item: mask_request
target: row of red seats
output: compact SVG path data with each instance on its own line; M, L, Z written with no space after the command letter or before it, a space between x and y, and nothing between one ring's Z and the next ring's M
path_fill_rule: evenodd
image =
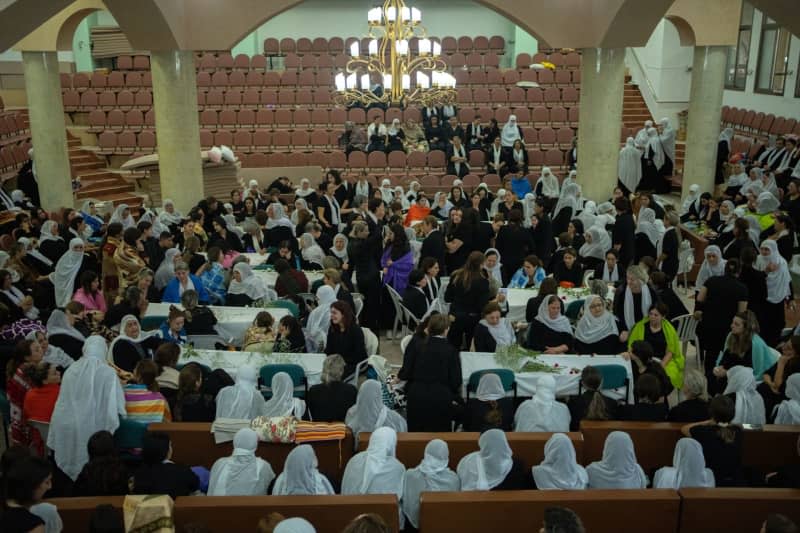
M529 68L531 64L540 64L544 61L548 61L557 67L564 67L570 69L576 69L580 68L581 62L581 55L577 52L571 52L564 54L560 52L550 52L540 51L532 55L524 52L517 54L515 61L515 65L517 69L525 69Z
M124 110L138 108L143 110L150 109L153 104L151 89L140 90L135 93L129 90L123 90L116 93L109 90L98 93L93 91L85 91L81 93L73 89L62 90L62 103L66 112L89 111L96 109L109 110L116 108Z
M0 179L4 181L9 178L14 177L19 169L29 160L28 151L32 146L29 140L21 143L8 145L0 147Z
M283 58L283 67L288 70L307 69L344 68L350 59L349 55L299 55L290 52ZM500 69L500 56L494 52L483 54L473 52L466 55L460 52L452 55L440 56L443 62L452 69L468 68L483 69ZM209 68L203 70L213 70Z
M143 88L152 88L152 77L150 71L138 72L124 72L116 70L108 73L98 72L90 73L80 72L72 74L64 73L60 73L60 83L62 89L74 89L79 92L89 91L110 90L120 90L124 89L133 91L137 91Z
M17 143L23 137L28 138L30 131L29 125L23 115L17 112L0 113L0 144L7 144L12 141Z
M359 41L362 49L366 49L370 38L349 37L345 39L338 37L327 39L319 37L312 40L302 36L296 40L292 38L284 38L280 40L273 38L266 38L263 43L265 55L285 55L289 53L295 53L299 55L313 54L318 55L324 54L343 55L349 54L351 43ZM475 37L463 36L458 38L447 36L440 38L430 36L430 40L441 43L443 54L451 54L457 52L468 53L474 51L481 53L493 52L504 53L505 47L505 38L497 35L492 37L480 36ZM409 46L412 51L418 50L419 39L415 37L409 40Z
M735 107L723 106L721 119L724 126L733 127L741 133L746 134L763 136L772 135L786 135L791 133L796 135L800 135L800 123L796 118L777 117L773 114L767 114L750 110L742 109Z
M156 138L156 134L154 130L144 130L138 133L131 131L124 131L120 133L109 131L102 132L98 137L98 155L130 155L135 152L144 153L150 153L155 152L157 144Z
M129 55L121 55L116 58L117 69L125 71L128 70L149 70L150 66L149 55L137 55L133 56Z

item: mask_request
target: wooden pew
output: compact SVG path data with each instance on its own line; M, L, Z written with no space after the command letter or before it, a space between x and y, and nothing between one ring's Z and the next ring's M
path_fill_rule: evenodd
M507 533L528 533L537 531L541 528L545 509L554 506L568 507L579 515L587 531L594 533L676 533L678 524L680 507L680 498L675 490L638 490L539 491L458 492L423 493L421 497L420 528L421 533L437 533L447 531L466 533L502 532Z
M681 500L680 526L678 532L683 533L705 533L713 531L738 531L757 532L769 513L780 513L786 515L796 523L800 523L800 490L790 489L717 488L719 489L681 489L679 493Z
M649 472L663 466L671 465L675 446L681 437L680 428L685 424L677 423L629 422L611 421L584 421L579 425L584 439L584 465L601 459L604 445L607 436L610 432L618 430L627 432L633 440L638 462L645 471ZM800 464L797 443L800 436L800 426L782 425L765 425L763 430L745 430L743 437L743 465L747 468L760 472L774 471L781 466L789 464Z
M149 424L148 431L159 431L169 434L173 448L173 461L190 466L203 466L210 469L216 460L230 455L233 449L232 442L216 444L210 429L211 423L182 423L173 423ZM353 434L348 430L345 438L341 441L323 441L310 443L313 447L319 462L319 470L338 483L341 479L345 466L353 454ZM287 456L295 446L294 444L277 444L260 442L255 455L269 462L276 475L282 472L284 463Z
M104 497L86 497L54 498L45 501L56 506L63 523L63 530L66 533L77 532L84 532L88 531L91 518L97 506L107 504L119 509L123 509L124 496L106 496Z
M396 452L397 459L408 468L413 468L419 465L424 456L424 450L429 441L438 438L448 443L450 468L455 470L460 460L466 455L479 449L478 442L480 434L476 432L454 432L452 433L398 433L398 440ZM507 432L506 436L515 456L522 460L528 468L541 463L544 456L544 446L553 433L541 433ZM577 432L566 433L575 447L577 461L581 464L584 452L583 448L584 444L582 435ZM370 433L360 433L358 450L363 451L367 449Z
M397 498L393 495L359 495L357 496L250 496L182 497L177 499L174 510L176 529L179 531L188 524L203 524L211 533L227 533L235 531L255 531L259 520L273 512L279 513L285 517L303 517L314 525L318 533L340 533L349 522L358 515L366 513L375 513L381 516L395 533L399 527L399 518Z

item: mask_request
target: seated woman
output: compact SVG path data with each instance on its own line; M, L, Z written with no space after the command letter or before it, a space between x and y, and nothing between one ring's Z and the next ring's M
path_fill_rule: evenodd
M111 344L109 350L109 358L118 368L127 372L133 372L138 362L144 359L151 359L153 353L163 341L157 335L142 331L139 321L133 315L128 315L120 322L120 334Z
M318 471L318 461L313 447L308 444L302 444L295 447L288 455L285 461L283 471L277 478L271 492L272 496L279 496L296 495L300 496L331 495L335 494L332 484L325 475Z
M668 310L664 304L658 302L650 306L647 317L638 322L633 328L628 338L628 345L629 351L634 342L644 340L653 348L654 356L660 360L661 364L674 387L680 389L683 384L683 374L685 363L680 340L675 329L667 319Z
M83 467L74 483L72 495L85 497L98 496L123 496L129 493L129 484L131 476L129 470L118 456L113 436L109 431L102 430L95 433L89 438L87 446L89 460Z
M487 372L481 376L475 396L467 401L463 417L463 427L464 431L484 432L494 427L505 431L511 431L514 417L514 403L513 398L507 397L499 376L491 372Z
M366 347L363 330L357 324L351 307L343 301L337 300L330 304L329 324L325 346L325 353L329 355L336 353L342 355L346 363L344 375L349 376L355 371L358 363L367 359ZM309 317L309 328L311 328L311 317ZM321 301L320 306L325 305ZM318 292L322 292L322 287Z
M158 367L158 375L156 379L159 386L159 390L172 406L179 387L179 379L180 373L176 368L180 355L180 348L177 344L169 343L163 343L157 349L154 355L154 360Z
M537 489L542 490L587 490L589 479L585 468L577 463L574 446L568 437L562 433L555 433L550 437L545 445L543 462L532 468L533 479Z
M73 296L73 301L83 304L86 312L95 314L96 323L102 321L107 310L106 303L102 292L100 289L100 281L98 275L92 271L84 271L80 277L80 287Z
M647 487L648 479L641 467L637 462L632 439L627 433L620 431L613 431L607 437L604 446L602 459L592 463L586 467L589 480L589 488L596 489L643 489Z
M548 277L543 280L539 288L538 294L534 297L530 298L526 304L525 321L529 323L533 321L537 314L541 304L549 295L558 295L558 284L554 278ZM563 301L561 304L561 311L563 315L564 310Z
M406 420L398 413L388 408L383 404L381 383L372 379L368 379L360 386L355 405L348 410L345 419L345 423L353 433L356 443L360 432L375 432L378 428L385 427L391 428L398 432L408 432Z
M249 264L243 262L239 262L233 268L233 276L228 287L226 303L230 306L237 306L239 307L250 306L259 302L267 302L273 300L275 293L268 288L264 279L255 274Z
M617 262L618 254L612 247L611 239L607 231L603 228L592 226L584 233L585 243L578 249L581 259L583 265L586 270L595 270L595 276L605 281L617 283L624 279L620 274L621 267L617 268ZM609 258L609 254L613 249L613 258ZM602 275L597 275L598 270Z
M216 407L214 396L202 393L203 375L200 365L190 363L183 367L179 373L178 388L172 410L174 422L214 422Z
M171 422L171 414L166 399L160 394L157 380L158 374L158 365L150 360L142 360L137 363L133 372L133 381L126 384L124 388L125 400L126 418L132 420L147 424L152 423Z
M617 403L602 394L600 390L602 383L602 375L597 368L590 366L585 366L581 374L581 385L584 390L579 396L574 396L569 399L568 404L571 419L570 426L570 431L577 431L581 420L612 420L616 418L618 409Z
M180 345L184 345L187 341L187 335L184 328L185 322L185 313L174 306L170 306L169 313L166 321L162 323L157 333L163 342L171 342Z
M137 318L141 318L141 316L146 309L148 303L142 291L136 286L130 286L125 290L124 295L119 303L110 306L104 320L104 325L110 328L114 328L120 325L122 318L128 315L132 315Z
M306 397L306 402L310 418L316 422L339 422L344 421L348 410L355 404L358 391L353 385L341 381L344 373L345 362L341 355L337 354L327 356L323 364L320 384L315 385L310 388Z
M420 269L416 269L411 271L408 278L408 283L402 295L402 300L403 306L415 316L420 319L426 315L428 311L429 305L425 290L427 283L427 279L424 272Z
M510 282L507 288L528 288L539 287L547 275L538 257L534 255L530 255L524 258L522 267L514 273Z
M577 252L572 248L568 248L563 251L562 261L553 266L553 276L559 284L570 283L575 287L580 287L583 283L583 270L580 264L576 261L577 257Z
M635 391L637 400L635 404L625 406L622 411L622 418L626 420L633 421L665 422L668 412L668 407L664 402L661 385L657 377L651 374L645 373L639 377L635 384Z
M709 403L706 397L706 379L702 372L696 369L687 369L684 376L684 382L681 396L685 399L670 409L667 420L670 422L697 422L707 420L708 416Z
M278 296L282 298L287 297L294 297L301 293L309 292L309 281L305 274L301 271L297 270L284 259L278 259L275 263L275 270L278 276L275 282L275 290Z
M661 396L665 397L669 396L674 389L669 377L658 359L655 358L655 353L652 346L646 341L636 341L631 344L631 349L622 356L629 357L632 362L632 372L634 384L638 381L639 377L646 374L650 374L657 378L661 391ZM638 397L635 388L633 396Z
M274 343L274 350L283 353L306 353L306 341L299 321L294 317L290 315L286 315L280 319Z
M274 345L275 338L275 334L272 330L274 319L270 313L266 311L261 311L256 316L251 326L246 330L242 347L242 351L264 351L271 352Z
M267 259L266 264L276 265L278 260L283 259L295 270L299 271L303 268L301 258L294 251L297 247L297 245L288 240L279 242L277 252L271 253Z
M742 427L731 423L735 415L735 403L731 398L725 395L718 395L711 400L709 408L710 419L681 427L681 432L684 436L693 438L701 444L706 464L713 473L717 487L736 486L741 486L744 481L742 466Z
M554 295L546 298L541 302L537 315L530 324L527 334L527 348L549 354L562 354L570 351L574 340L571 326L568 318L563 315L561 309L561 300Z
M212 246L207 251L207 257L208 261L198 270L200 279L209 297L209 303L217 305L225 305L227 295L226 280L227 275L223 265L224 256L220 247Z
M243 428L237 431L233 439L233 452L231 456L217 459L211 469L207 495L212 496L262 496L266 494L269 486L275 478L274 471L269 463L255 455L258 444L258 437L255 431L249 428Z
M322 262L325 254L321 247L317 243L312 234L308 233L304 233L300 238L300 243L301 255L303 260L302 267L305 270L322 270Z
M692 438L682 438L676 443L673 459L673 465L660 468L656 471L653 481L653 488L658 488L678 490L684 488L712 488L716 486L713 472L706 465L701 444Z
M717 360L717 365L713 370L713 374L719 380L719 384L723 384L729 370L736 366L740 366L752 368L752 373L755 379L763 379L763 375L768 372L776 361L775 356L758 333L758 322L753 312L748 310L743 313L737 313L732 320L729 333L725 341L724 347Z
M500 306L495 302L489 302L484 308L482 313L483 317L479 322L475 329L474 336L474 348L476 352L489 352L494 353L499 346L510 346L517 343L516 334L510 321L506 318L501 316L502 312Z
M186 290L181 296L181 303L184 309L185 321L184 327L186 331L187 335L217 335L216 327L217 319L209 307L199 305L197 292L193 290Z
M272 397L266 401L262 411L262 415L268 417L284 417L293 416L298 419L302 419L306 409L305 401L299 398L294 398L294 384L292 379L286 372L279 372L273 375L270 386Z
M60 348L50 345L45 332L38 330L29 332L24 339L38 342L43 352L43 361L51 364L56 367L60 368L62 371L71 365L75 361Z
M77 321L83 318L84 310L83 305L77 302L71 302L66 305L63 311L57 309L52 312L48 320L46 328L47 332L48 342L52 345L63 350L67 355L76 360L81 357L83 349L83 345L86 339L85 335L75 327Z
M621 341L617 324L614 315L606 308L605 301L601 296L591 295L584 299L583 314L576 325L574 351L580 354L618 354L623 345Z
M61 375L56 366L43 360L37 364L23 365L24 373L32 386L25 395L22 412L23 420L41 422L49 424L60 389Z
M39 241L39 249L40 253L55 265L58 261L68 250L67 242L60 236L59 226L57 222L53 220L46 220L41 227Z
M332 246L328 250L329 254L327 255L333 257L337 260L339 270L347 270L349 265L348 253L347 249L349 240L343 233L337 233L334 237Z
M162 299L162 303L179 303L181 294L187 290L195 290L198 294L198 298L200 302L206 304L210 301L209 296L199 277L189 272L189 268L187 264L183 262L178 262L175 266L175 277L166 285Z
M481 435L479 439L479 451L470 453L462 458L457 467L457 473L461 482L461 491L492 490L522 490L532 488L532 476L520 459L514 457L504 432L499 429L490 429Z
M172 456L172 446L168 434L161 432L148 432L144 434L142 449L142 464L134 475L132 494L166 494L174 499L180 496L188 496L199 489L200 482L197 476L188 466L174 463L170 460Z
M261 393L258 389L258 376L256 368L248 365L238 366L235 384L222 388L216 396L216 418L226 418L250 420L263 415L266 403Z
M800 374L792 374L786 381L785 395L787 399L782 402L775 407L775 415L774 424L800 425ZM30 390L26 398L26 406L27 404L27 398L30 394Z
M423 458L419 466L407 470L405 474L403 495L401 499L402 510L409 523L415 528L419 528L420 497L423 492L458 492L460 488L460 481L458 475L448 467L449 459L449 450L446 442L439 439L433 439L426 445Z
M756 383L750 367L736 366L727 371L727 385L723 393L735 400L735 414L732 422L739 424L762 425L766 423L766 414L763 399L756 390Z
M537 380L534 397L521 403L517 409L514 418L514 430L518 432L569 432L571 418L569 408L564 404L556 400L555 395L556 385L553 376L544 375Z

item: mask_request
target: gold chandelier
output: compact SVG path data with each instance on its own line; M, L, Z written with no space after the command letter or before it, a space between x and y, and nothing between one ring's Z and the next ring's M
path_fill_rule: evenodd
M419 9L406 7L404 0L385 0L383 7L374 7L368 11L369 41L366 56L357 41L350 46L350 58L344 71L335 76L336 93L335 103L348 106L356 104L367 106L374 104L397 105L403 107L413 104L431 107L454 103L456 98L455 78L446 72L447 66L441 57L441 44L427 38L425 29L421 24L421 13ZM382 83L382 92L372 92L372 81L377 76ZM414 38L418 39L418 52L412 54L410 42Z

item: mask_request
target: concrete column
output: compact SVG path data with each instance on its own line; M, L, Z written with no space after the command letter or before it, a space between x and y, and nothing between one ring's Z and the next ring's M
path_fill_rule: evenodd
M203 180L196 89L196 79L193 52L181 50L151 51L150 61L151 65L160 178L162 198L173 199L177 208L185 213L204 196L204 184Z
M689 187L693 184L698 184L701 191L713 192L716 163L716 154L720 129L721 109L723 97L727 47L723 46L701 46L694 49L691 86L688 114L686 150L682 182L682 196L687 195Z
M580 105L578 137L578 181L581 185L583 197L599 202L604 201L609 197L618 180L618 160L622 122L625 66L624 62L625 48L588 48L582 50Z
M71 168L68 153L63 105L62 101L57 52L23 52L23 66L37 179L42 207L47 210L56 210L62 207L72 207L74 203L71 185Z

